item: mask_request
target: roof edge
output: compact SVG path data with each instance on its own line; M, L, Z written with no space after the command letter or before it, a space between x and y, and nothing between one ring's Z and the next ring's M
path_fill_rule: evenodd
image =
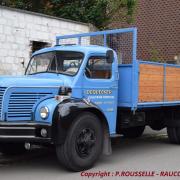
M63 21L67 22L74 23L90 27L93 25L89 23L85 23L81 22L68 19L62 18L61 18L54 16L49 15L36 12L24 10L15 8L8 7L6 6L0 5L0 9L4 9L12 11L14 11L27 14L39 16L49 18Z

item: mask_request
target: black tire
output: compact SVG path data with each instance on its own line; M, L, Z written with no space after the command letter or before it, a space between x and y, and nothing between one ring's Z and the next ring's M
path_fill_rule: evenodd
M10 155L18 155L22 154L26 152L26 150L24 146L24 143L1 143L0 146L0 152L4 154L3 155L9 156Z
M56 151L57 157L60 163L68 169L77 172L89 169L90 168L94 165L97 160L102 152L103 138L103 133L101 124L99 120L95 115L91 113L85 112L76 118L73 122L69 130L64 144L56 146Z
M171 143L176 144L180 144L180 128L176 127L176 128L171 127L167 127L167 129L168 137Z
M143 134L145 127L146 126L137 126L139 127L135 127L127 128L122 130L122 135L123 133L124 137L129 138L135 138L139 137Z
M156 120L158 121L153 121L148 125L150 126L152 130L157 130L158 131L163 129L164 127L165 129L165 124L163 120L159 121L161 120Z

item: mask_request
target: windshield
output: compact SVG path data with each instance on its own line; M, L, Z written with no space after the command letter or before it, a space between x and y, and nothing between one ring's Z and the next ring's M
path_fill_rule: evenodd
M84 56L83 54L79 52L65 51L55 51L57 52L52 52L36 55L32 58L30 62L28 68L27 66L26 74L30 74L45 73L58 73L62 74L71 75L71 76L75 75L78 71L82 62Z

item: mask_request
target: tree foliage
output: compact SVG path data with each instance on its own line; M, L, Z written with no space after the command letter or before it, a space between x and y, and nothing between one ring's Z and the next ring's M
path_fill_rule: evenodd
M107 27L109 22L111 21L114 16L116 16L116 18L120 18L121 20L131 22L135 8L137 0L38 0L40 1L34 0L0 0L0 4L12 7L17 8L43 13L59 17L87 23L91 23L97 27L101 29L103 29Z
M44 10L43 10L45 7L44 8L45 4L44 2L46 1L43 2L43 0L38 0L40 1L34 0L0 0L0 4L2 5L9 6L9 7L22 9L36 12L40 12L44 13Z

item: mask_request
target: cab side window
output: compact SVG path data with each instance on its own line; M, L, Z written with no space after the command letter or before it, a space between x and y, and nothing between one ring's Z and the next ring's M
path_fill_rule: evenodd
M88 78L93 79L110 79L112 74L112 64L108 63L107 62L106 57L102 56L93 56L91 57L90 57L87 64L85 73Z

